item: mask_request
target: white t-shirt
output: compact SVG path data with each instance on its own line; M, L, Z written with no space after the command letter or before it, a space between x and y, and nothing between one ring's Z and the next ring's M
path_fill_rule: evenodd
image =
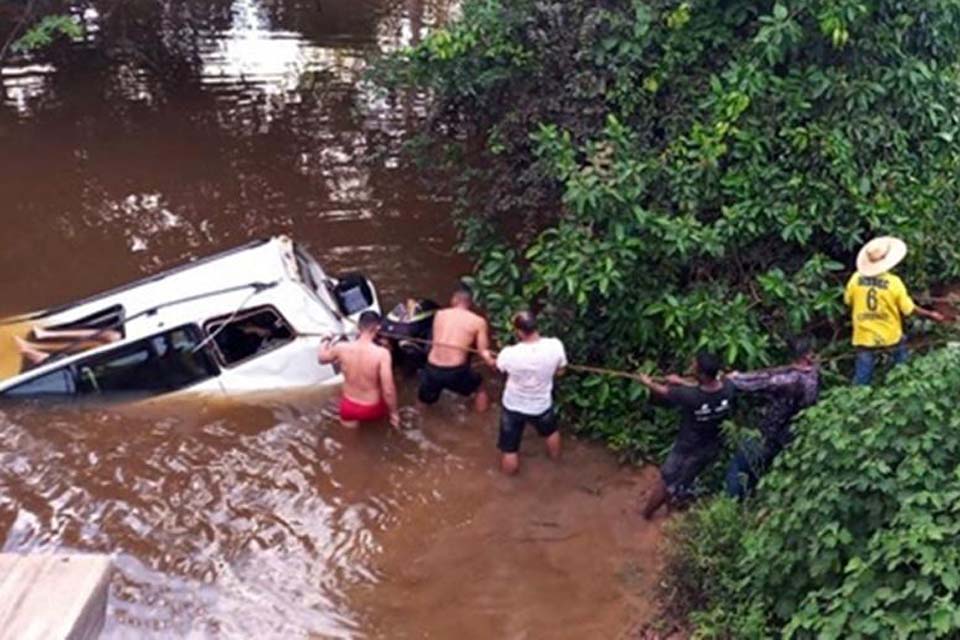
M551 407L553 382L556 372L568 364L563 344L558 338L540 338L534 342L524 342L502 349L497 358L497 368L508 376L501 404L509 410L532 416L541 415Z

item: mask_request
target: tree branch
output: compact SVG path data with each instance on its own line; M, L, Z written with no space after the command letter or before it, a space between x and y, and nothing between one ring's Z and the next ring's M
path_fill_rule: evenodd
M11 31L3 45L0 49L0 62L3 61L10 48L14 43L33 12L35 0L28 0L20 20Z

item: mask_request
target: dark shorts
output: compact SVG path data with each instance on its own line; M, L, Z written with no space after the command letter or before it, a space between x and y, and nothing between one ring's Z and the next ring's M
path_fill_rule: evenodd
M668 455L660 469L663 480L671 496L676 497L684 497L689 495L695 480L706 467L717 458L720 450L719 444L693 449L679 448L675 445Z
M418 392L418 399L425 404L433 404L439 399L443 390L448 390L463 396L470 396L478 390L482 383L482 377L467 364L454 367L440 367L427 363L420 373L420 386Z
M534 416L512 411L506 408L502 408L498 441L498 449L504 453L517 453L519 450L525 426L532 423L541 437L547 437L558 431L556 415L552 407L544 413Z

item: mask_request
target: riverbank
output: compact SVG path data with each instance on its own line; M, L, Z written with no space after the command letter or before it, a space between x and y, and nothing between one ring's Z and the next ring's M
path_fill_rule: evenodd
M498 475L494 447L495 413L460 424L441 426L445 433L426 433L465 447L462 463L430 480L441 499L408 506L395 526L381 537L383 552L376 561L378 583L361 585L353 594L354 600L370 613L363 625L373 637L410 638L604 638L633 637L633 632L656 618L655 594L660 568L659 549L665 517L648 524L634 509L655 475L656 469L624 467L598 445L567 438L564 459L556 464L544 455L541 442L527 434L520 477L508 478Z

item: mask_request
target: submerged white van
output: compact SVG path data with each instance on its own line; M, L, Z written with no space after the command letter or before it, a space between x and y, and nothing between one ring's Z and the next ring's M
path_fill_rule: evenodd
M376 291L370 280L355 273L338 279L329 278L313 257L287 237L278 236L199 260L79 302L0 321L0 398L40 398L66 401L103 398L139 399L188 392L230 394L342 383L338 369L317 362L318 345L324 335L356 336L356 320L365 310L381 311Z

